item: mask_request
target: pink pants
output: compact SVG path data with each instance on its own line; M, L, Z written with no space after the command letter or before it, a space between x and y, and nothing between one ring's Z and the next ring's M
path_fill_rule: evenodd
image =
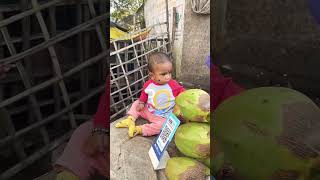
M94 158L86 156L82 151L82 147L86 139L91 135L91 131L93 127L92 121L88 121L79 126L74 132L71 137L61 156L54 164L56 166L61 166L72 171L76 175L80 177L80 180L85 180L89 178L93 174L97 171L101 174L107 177L109 176L108 172L109 166L109 156L104 154L99 155Z
M139 103L139 100L138 100L134 102L131 107L127 114L133 116L136 120L138 117L142 117L152 123L148 124L145 124L141 126L142 128L142 135L145 136L150 136L159 134L163 124L165 123L166 119L162 117L158 116L155 115L148 111L147 107L145 106L139 113L136 109Z

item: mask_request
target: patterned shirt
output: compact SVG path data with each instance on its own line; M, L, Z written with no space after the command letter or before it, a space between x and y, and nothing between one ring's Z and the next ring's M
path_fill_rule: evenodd
M156 82L155 81L150 79L144 84L139 100L145 103L149 111L150 112L158 116L160 116L166 118L173 110L173 108L175 104L175 97L185 90L185 89L174 80L170 80L167 84L161 85Z

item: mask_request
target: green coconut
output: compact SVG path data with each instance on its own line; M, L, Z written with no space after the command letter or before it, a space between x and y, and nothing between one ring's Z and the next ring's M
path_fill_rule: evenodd
M204 164L208 167L210 167L210 157L203 159L196 159L198 160Z
M224 154L224 158L230 162L238 176L248 180L283 179L320 179L320 162L319 158L320 146L320 109L308 97L292 89L277 87L263 87L245 91L236 96L229 98L216 109L215 114L215 126L214 131L215 139ZM214 159L211 163L215 163Z
M178 128L175 135L175 142L176 146L181 153L189 157L203 159L208 158L210 155L210 126L206 123L200 123L192 122L190 123L184 124L178 127Z
M185 157L174 157L169 159L166 165L165 173L168 179L169 180L186 180L193 179L202 180L206 180L210 174L210 169L201 163L191 158Z
M200 89L190 89L183 92L176 97L175 102L176 104L174 108L173 113L181 120L185 122L209 122L210 120L210 97L208 93Z
M209 156L208 158L202 159L195 159L198 161L202 163L207 167L210 168L210 162L211 158Z

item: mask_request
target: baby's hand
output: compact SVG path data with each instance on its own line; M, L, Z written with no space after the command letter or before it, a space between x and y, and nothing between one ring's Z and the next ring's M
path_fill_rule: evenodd
M145 104L143 102L139 102L138 106L137 106L136 110L139 112L144 108Z

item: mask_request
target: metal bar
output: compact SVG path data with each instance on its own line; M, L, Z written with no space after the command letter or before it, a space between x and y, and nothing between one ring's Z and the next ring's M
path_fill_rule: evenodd
M141 48L144 54L146 51L144 43L144 41L141 45ZM145 59L147 63L147 56L145 53L144 57L145 55ZM139 37L140 41L142 41L142 37L141 36ZM142 57L141 59L143 59Z
M53 6L49 8L49 11L50 27L51 36L56 36L57 32L56 25L56 8L57 7ZM54 112L59 112L61 108L61 99L59 91L59 86L56 82L53 86L53 96L55 100L54 107ZM52 70L54 73L54 68Z
M163 39L162 43L166 42L165 41L165 38L162 34L162 39ZM166 45L164 48L165 48L165 52L168 53L168 49ZM169 40L168 43L170 43ZM168 46L169 48L169 45Z
M49 51L56 76L61 77L62 74L59 62L57 56L54 46L47 47ZM40 10L39 12L36 12L36 16L41 28L41 30L44 35L46 41L50 40L50 36L47 28ZM70 105L70 101L67 90L63 79L58 82L63 98L65 104L68 108ZM72 128L76 128L77 126L73 112L74 111L70 111L69 113L70 121ZM37 0L33 0L31 1L34 8L38 8L39 6L38 2Z
M116 78L111 79L111 83L113 83L120 79L124 78L129 75L135 72L141 70L139 69L135 69L137 70L133 70L124 74L123 75ZM147 67L147 64L143 65L142 64L141 68L146 67Z
M2 128L6 130L5 131L4 133L8 133L8 135L14 135L16 131L16 130L14 126L13 122L8 111L4 108L0 108L0 115ZM18 156L20 160L22 160L26 158L26 153L25 153L23 145L21 140L17 139L15 139L13 143L13 146L14 150Z
M19 74L15 74L17 73L9 75L8 73L8 76L0 82L0 84L13 83L14 83L18 81L20 81L21 78L20 78ZM39 73L35 72L33 76L35 78L50 78L52 76L52 72L44 71L45 72L41 72ZM75 64L65 65L62 64L63 69L69 69L74 67L75 66L79 64L77 63L78 64L73 63ZM19 76L16 76L17 75Z
M165 47L166 44L165 44L161 46L160 46L157 48L151 50L146 53L143 54L138 56L138 57L133 58L126 63L122 63L125 64L126 64L139 58L140 57L144 56L151 53L152 52L161 48L161 47ZM121 66L122 65L117 65L110 68L112 70L116 68ZM118 78L120 77L116 78L114 79L120 79Z
M158 36L147 38L143 40L136 43L132 44L128 46L117 50L110 53L110 56L117 54L119 52L123 51L127 49L129 49L136 45L140 44L144 42L146 42L156 37Z
M16 64L17 67L24 85L26 89L30 89L32 87L32 83L28 77L28 76L21 62L17 61ZM13 44L11 43L10 36L6 27L2 27L1 30L1 32L5 41L7 44L7 46L11 55L15 55L16 54L16 50ZM34 110L36 120L39 121L43 120L42 119L42 114L40 110L40 108L37 102L36 98L34 94L30 94L29 99L31 102L33 112ZM43 139L46 145L47 144L49 143L49 137L47 132L45 128L41 127L43 128L40 128L41 135L43 136ZM0 13L0 20L3 19L3 15L4 14Z
M162 23L157 23L152 25L148 27L134 32L136 34L137 34L146 30L151 29L157 26L165 25L167 23L165 22L160 22ZM127 41L129 40L125 40L121 39L122 37L119 38L119 39L115 39L111 41L110 42L110 43L117 42ZM133 35L131 34L129 33L129 35ZM138 37L141 38L141 36Z
M23 51L24 51L30 48L30 36L31 30L30 17L28 16L22 19L22 29L23 29L22 33L22 37L23 47L22 46ZM30 57L26 57L25 56L24 61L26 68L27 73L31 81L33 81L32 64L31 60L30 62ZM30 100L29 99L28 105L29 103L29 109L28 116L29 114L28 123L30 124L35 120L32 108L32 104ZM27 10L28 2L28 0L21 0L21 2L22 10L25 11Z
M110 96L110 106L111 104L110 109L112 108L112 104L114 104L115 103L114 98L113 96ZM118 111L118 108L115 106L113 107L116 112Z
M32 35L31 35L29 40L31 41L35 40L44 39L43 35L38 33L39 34L35 33ZM13 44L24 42L22 41L24 40L20 37L11 37L11 40ZM95 28L88 28L81 31L85 32L95 31ZM5 42L1 41L0 42L0 46L5 46L6 44ZM55 31L58 32L55 34L59 34L66 31L60 30Z
M85 59L90 57L92 52L91 53L92 48L90 44L91 44L91 38L90 38L92 34L91 32L87 32L83 33L83 40L84 46L83 51L84 55L83 53ZM83 5L83 15L84 21L86 21L90 20L90 17L89 8L87 7L87 3L84 7ZM85 90L88 85L89 78L87 76L89 75L87 70L85 70L84 72L83 70L84 76L84 86ZM94 26L94 31L96 31L96 29Z
M127 85L123 87L122 88L115 91L111 93L110 92L110 96L114 95L119 92L122 92L120 91L127 89L125 88L130 88L130 86L135 84L143 80L141 79L139 80L138 80L134 82L129 85ZM132 94L131 97L133 97Z
M91 58L85 62L75 67L64 74L63 73L61 77L55 77L48 80L38 85L32 87L28 89L23 92L18 94L13 97L7 99L0 102L0 108L13 103L31 94L47 87L60 80L64 78L64 79L78 72L84 68L93 64L101 60L108 55L108 52L103 52L98 55L94 57Z
M95 24L95 26L98 37L102 50L103 51L109 51L107 45L106 41L107 37L106 39L106 34L102 33L106 31L104 31L101 29L103 26L102 27L98 24ZM93 18L97 17L96 16L96 13L94 7L93 1L92 0L88 0L88 4L90 13ZM103 63L102 65L103 69L108 69L107 68L107 64L109 64L107 57L106 60L101 62ZM103 72L107 72L104 70L103 70ZM106 75L105 73L104 75Z
M83 48L83 33L80 32L78 35L77 40L77 46L78 58L80 62L83 62L85 59L83 50L86 51L90 50L89 49L88 47L84 49ZM88 91L88 73L86 69L84 69L80 74L80 90L82 95L85 95ZM77 10L77 23L78 25L82 23L83 21L83 17L82 19L83 14L82 10L82 6L80 2L77 2L76 8ZM82 111L82 113L87 113L88 105L84 103L84 104L81 105ZM88 46L90 44L84 43ZM86 58L88 57L87 55Z
M125 106L124 108L120 110L116 113L111 116L110 119L112 119L123 112L123 111L127 110L127 107L129 106Z
M141 66L140 61L140 60L141 60L142 62L143 58L141 55L141 59L139 60L138 55L139 57L138 52L135 46L134 47L135 58L138 58L136 60L138 61L136 61L139 68ZM140 72L141 78L144 76L143 72L140 68ZM143 78L143 83L145 83L145 81ZM131 38L132 42L133 44L133 41Z
M116 105L120 104L120 103L125 101L129 99L130 98L132 97L129 96L125 98L124 99L110 105L110 107L116 106ZM142 91L142 89L138 90L137 91L133 93L133 95L137 95L138 93ZM136 83L138 83L142 80L140 79L141 80L136 81ZM110 96L112 96L111 94Z
M21 7L16 3L13 4L3 5L0 6L0 12L5 12L20 11L21 9ZM59 6L74 5L75 3L75 1L73 0L74 1L70 0L69 0L67 1L63 1L56 4L54 5ZM87 4L87 0L76 0L82 3L80 4ZM48 0L44 1L44 0L40 3L43 4L50 1L52 0ZM31 5L29 5L28 8L31 8ZM99 0L93 0L96 2Z
M117 81L112 81L112 79L116 79L115 78L114 74L112 70L110 70L111 78L110 84L115 83L115 84L118 90L119 88L120 90L120 87ZM119 93L121 101L123 98L124 100L123 93L122 95L121 90ZM117 68L118 73L117 71L117 75L119 75L119 72ZM113 46L116 46L115 42L114 44L113 42ZM124 106L125 106L124 102L123 105ZM110 56L111 58L111 55Z
M106 39L106 35L104 35L99 24L95 24L96 31L98 36L99 41L102 48L102 50L106 50L108 49L107 46ZM94 18L96 17L96 13L94 7L93 2L92 0L88 0L88 3L91 16Z
M107 12L107 1L105 0L100 0L100 5L99 3L100 14L106 14ZM103 22L101 23L102 33L103 34L105 35L105 40L109 39L109 37L107 37L107 34L110 34L108 33L107 32L107 28L108 30L108 32L110 31L109 29L111 28L108 28L107 27L106 22L110 22L110 18L107 18L109 19L105 22ZM110 66L110 62L107 62L107 58L106 61L103 61L102 68L102 73L105 77L109 71ZM109 42L107 45L107 49L109 50L110 49Z
M172 30L171 35L172 33L171 44L171 50L174 45L175 38L176 26L176 7L173 7L172 10Z
M170 37L169 22L169 9L168 0L166 0L166 20L167 32L168 36L167 39L168 37L168 42L170 42ZM168 45L167 49L168 49L171 47Z
M51 122L53 120L72 110L74 108L78 106L83 102L87 100L92 97L101 92L105 89L105 85L103 85L94 90L93 90L86 96L71 104L70 106L63 109L60 112L56 113L53 114L39 122L33 124L25 128L18 131L12 136L8 136L5 138L0 140L0 147L5 145L14 139L19 137L25 134L34 129L44 125Z
M10 109L10 115L14 115L27 111L29 108L29 106L27 105L24 105ZM52 99L43 101L39 101L39 107L47 106L50 105L55 104L56 98ZM71 93L70 96L71 99L77 97L77 98L81 96L82 95L78 92L74 92L76 93ZM59 98L61 98L60 96Z
M112 83L116 83L115 84L118 89L120 89L120 87L117 81L111 81L114 79L115 79L113 71L110 71L111 77L110 85L111 84L112 86ZM121 101L123 98L124 100L123 96L124 95L120 92L119 91ZM124 104L123 104L124 106L126 105Z
M94 24L104 20L108 18L106 17L108 16L102 15L83 23L80 25L63 32L54 37L53 37L49 40L35 46L23 52L22 52L10 57L2 59L0 59L0 63L7 64L13 63L19 60L20 59L35 53L51 46L70 37L71 37L76 34L93 25Z
M24 17L29 16L39 11L50 7L60 2L65 1L63 0L52 0L47 3L43 4L42 3L39 7L28 10L24 12L10 17L1 21L0 22L0 28L8 25L14 22L24 18Z

